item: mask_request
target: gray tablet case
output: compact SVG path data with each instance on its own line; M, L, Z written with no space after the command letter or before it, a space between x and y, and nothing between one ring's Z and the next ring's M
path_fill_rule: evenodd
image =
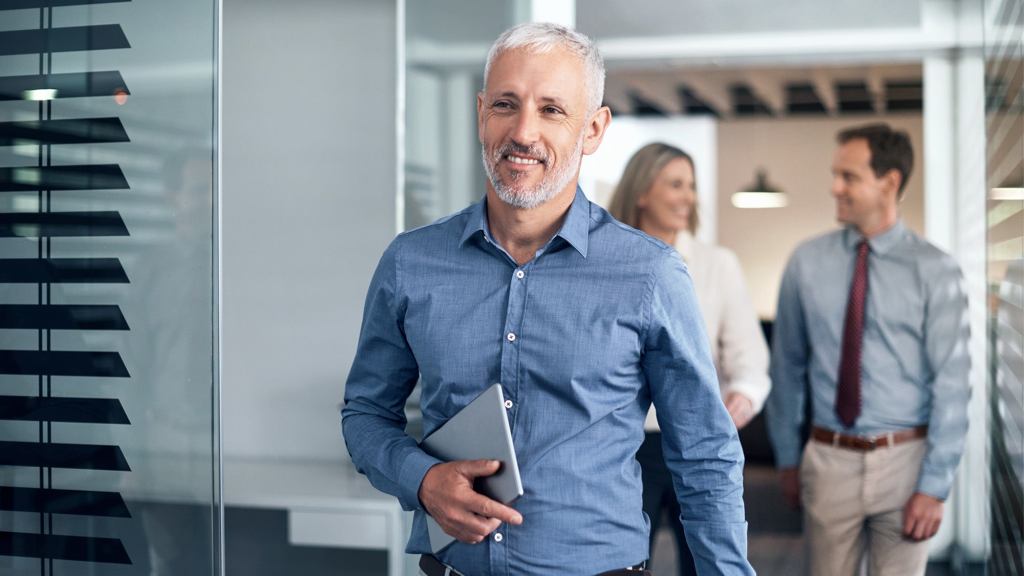
M487 459L498 460L502 463L500 470L492 476L478 479L474 486L475 490L497 501L507 504L524 494L513 444L501 384L494 384L421 442L421 448L429 454L443 461ZM443 531L437 522L428 515L427 520L431 548L436 553L456 540Z

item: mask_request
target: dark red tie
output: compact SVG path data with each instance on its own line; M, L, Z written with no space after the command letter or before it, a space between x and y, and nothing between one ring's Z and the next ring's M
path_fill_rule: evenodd
M869 246L863 239L858 246L857 258L846 311L836 399L836 413L843 425L848 428L853 426L861 411L861 391L860 387L861 363L865 305L868 288L868 262Z

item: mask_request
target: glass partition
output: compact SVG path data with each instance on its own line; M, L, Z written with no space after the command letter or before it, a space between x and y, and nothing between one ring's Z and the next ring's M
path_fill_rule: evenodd
M518 6L515 1L479 2L472 0L424 0L406 3L405 115L404 210L404 230L427 224L465 207L483 196L486 179L481 162L476 126L476 96L483 83L483 68L490 45L505 29L517 22Z
M6 0L0 4L0 551L0 573L58 575L216 574L218 570L219 505L216 388L214 129L215 0L145 2L122 0Z
M989 447L989 470L991 486L990 531L992 539L988 567L991 574L1024 574L1024 376L1024 222L1024 39L1024 3L1020 0L989 1L985 3L985 30L988 218L987 225L989 305L988 310L990 360L988 366L990 430Z

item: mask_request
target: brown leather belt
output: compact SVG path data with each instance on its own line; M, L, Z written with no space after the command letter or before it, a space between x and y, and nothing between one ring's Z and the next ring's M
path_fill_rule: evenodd
M926 437L928 429L927 424L913 428L901 430L871 437L867 437L847 435L816 426L811 429L811 438L819 442L853 450L864 451L871 451L877 448L893 446L911 440Z
M419 562L419 567L422 572L428 576L464 576L463 574L444 564L431 555L421 555ZM636 566L604 572L597 576L651 576L651 572L646 570L646 561Z

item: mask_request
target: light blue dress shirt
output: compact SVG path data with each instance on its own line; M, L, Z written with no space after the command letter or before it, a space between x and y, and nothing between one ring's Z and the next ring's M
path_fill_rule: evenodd
M673 472L687 536L701 574L753 574L746 560L746 526L742 496L742 453L735 429L719 397L718 384L689 276L674 249L618 222L578 191L559 232L526 264L520 267L489 234L484 200L440 222L399 235L382 256L368 292L357 353L346 386L342 415L344 436L353 461L377 488L397 497L405 509L416 511L407 553L429 553L429 543L418 491L424 474L438 461L424 453L405 432L404 404L419 379L425 435L433 431L492 383L500 382L510 403L509 418L525 492L513 505L525 519L521 526L501 525L492 536L476 546L457 542L438 554L440 560L469 575L594 574L647 560L649 521L643 513L641 474L635 455L644 438L643 421L652 400L658 410L667 462Z
M843 428L834 410L845 314L858 244L863 238L852 228L835 231L807 241L796 249L784 272L773 331L771 369L773 387L766 406L768 427L779 468L798 466L801 455L799 430L804 420L805 384L809 381L814 425L853 435L871 436L927 424L927 451L918 480L917 491L945 500L963 449L967 425L967 405L970 393L967 302L960 270L954 259L898 223L869 241L868 286L861 360L861 412L852 429Z

